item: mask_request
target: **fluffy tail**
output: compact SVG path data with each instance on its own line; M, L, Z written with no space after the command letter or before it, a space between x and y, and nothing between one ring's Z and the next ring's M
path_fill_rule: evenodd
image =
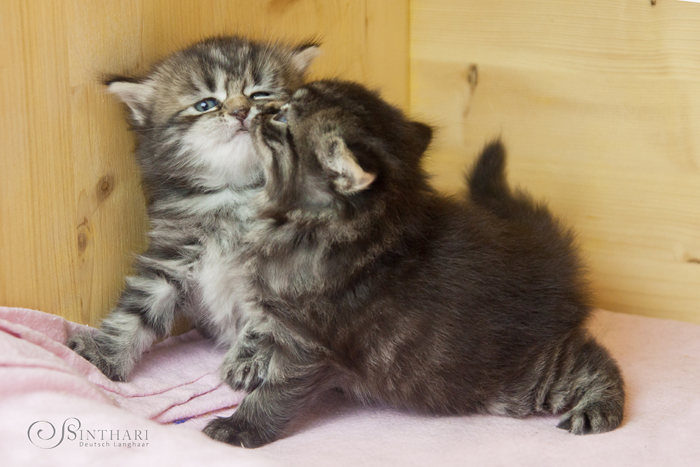
M506 150L501 141L497 139L485 147L470 171L467 175L467 182L469 190L469 198L474 202L490 211L501 218L521 222L539 229L548 227L555 237L561 237L565 232L549 211L545 204L535 202L529 194L521 190L512 191L507 182L505 173L506 157Z
M518 213L522 213L523 209L530 211L533 203L522 193L513 194L507 183L505 172L506 158L505 148L501 141L497 139L486 146L482 151L472 168L467 175L467 183L471 200L501 217L508 218L518 217Z
M510 191L507 184L505 176L505 170L506 154L504 146L500 140L495 140L489 144L484 148L467 176L467 180L471 196L474 201L488 201L500 199L510 196Z

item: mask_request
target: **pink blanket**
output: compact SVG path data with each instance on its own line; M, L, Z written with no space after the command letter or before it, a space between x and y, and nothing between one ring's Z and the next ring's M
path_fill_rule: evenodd
M212 416L230 414L243 395L221 384L216 371L224 353L194 331L164 340L145 355L129 383L110 382L98 370L63 345L67 334L82 326L33 310L0 307L0 464L5 465L80 465L99 461L100 465L323 465L555 465L580 466L595 465L700 465L700 326L600 311L590 327L618 360L626 377L628 397L625 424L609 434L577 437L555 428L556 417L535 417L523 420L489 416L453 417L422 417L384 409L355 407L338 394L330 394L312 414L297 423L292 436L257 450L245 450L217 443L198 432Z

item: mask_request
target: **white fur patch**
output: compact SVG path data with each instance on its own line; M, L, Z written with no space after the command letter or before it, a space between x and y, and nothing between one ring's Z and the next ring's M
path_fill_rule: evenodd
M235 206L240 218L244 219L253 215L253 207L249 205L251 197L258 190L237 191L229 189L219 191L208 194L195 195L175 201L166 200L158 202L154 206L154 210L165 209L173 209L190 215L197 216L231 208Z
M170 283L164 279L160 278L146 278L135 276L126 278L130 287L144 292L147 296L145 304L148 310L148 319L155 322L160 321L166 329L170 329L174 316L174 309L177 299L177 289Z
M234 341L238 331L237 325L246 319L242 320L240 302L244 296L246 284L244 271L235 259L227 261L222 258L231 257L231 252L214 245L209 245L205 254L201 260L201 267L197 279L202 295L202 299L208 311L206 318L220 343L229 345Z
M103 324L103 328L107 322L109 326L120 330L118 336L111 335L113 342L114 348L119 350L118 359L116 366L121 369L121 374L128 375L135 364L144 352L148 349L155 339L155 333L143 325L140 317L134 314L118 310L108 315Z
M208 188L219 188L224 186L241 187L251 184L259 175L259 162L248 133L241 133L241 123L231 116L223 115L213 118L201 119L194 124L183 137L182 142L183 155L188 159L188 164L194 166L202 171L199 183Z

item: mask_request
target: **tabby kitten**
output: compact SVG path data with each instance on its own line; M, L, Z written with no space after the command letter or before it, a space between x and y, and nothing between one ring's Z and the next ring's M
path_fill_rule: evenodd
M504 176L505 153L499 141L487 147L470 173L470 197L458 200L438 195L429 185L420 160L431 139L430 127L406 119L401 113L358 84L322 80L302 87L281 110L272 105L255 117L251 125L252 141L264 164L266 185L257 202L261 212L243 241L251 283L245 311L250 317L232 351L229 379L235 386L251 391L231 417L214 420L204 430L211 438L246 447L260 446L282 437L290 421L323 391L337 387L364 402L375 402L410 411L434 414L490 413L521 417L537 413L564 413L558 426L575 434L600 433L614 429L622 422L624 401L623 380L614 359L583 328L592 306L570 233L541 204L509 189Z
M83 333L71 336L67 344L113 380L125 380L143 352L157 338L169 334L176 313L185 314L206 333L229 345L233 342L244 317L238 312L239 278L242 272L236 256L236 250L254 215L249 201L262 187L263 175L248 132L252 104L289 98L292 91L301 85L306 71L319 48L311 43L294 47L250 41L237 37L221 37L207 40L175 53L154 67L148 75L139 79L117 77L107 81L108 91L127 104L138 143L136 153L148 197L148 213L151 225L149 248L136 259L136 276L129 277L116 307L102 323L98 334Z

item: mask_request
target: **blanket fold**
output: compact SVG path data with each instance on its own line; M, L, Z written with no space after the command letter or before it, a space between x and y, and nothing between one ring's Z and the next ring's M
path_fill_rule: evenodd
M244 395L222 384L217 371L225 352L195 331L167 339L148 350L127 383L111 382L92 365L63 345L69 333L88 328L39 311L0 307L0 447L3 465L71 466L95 463L102 465L193 465L388 466L461 465L578 466L614 466L697 465L700 455L697 435L700 431L700 325L598 311L590 324L591 331L620 363L626 383L627 396L625 419L621 428L602 435L576 436L555 428L557 417L533 417L522 420L492 416L436 417L419 416L375 407L359 407L339 393L331 393L295 425L288 437L257 450L244 450L213 441L199 432L212 417L231 414Z

